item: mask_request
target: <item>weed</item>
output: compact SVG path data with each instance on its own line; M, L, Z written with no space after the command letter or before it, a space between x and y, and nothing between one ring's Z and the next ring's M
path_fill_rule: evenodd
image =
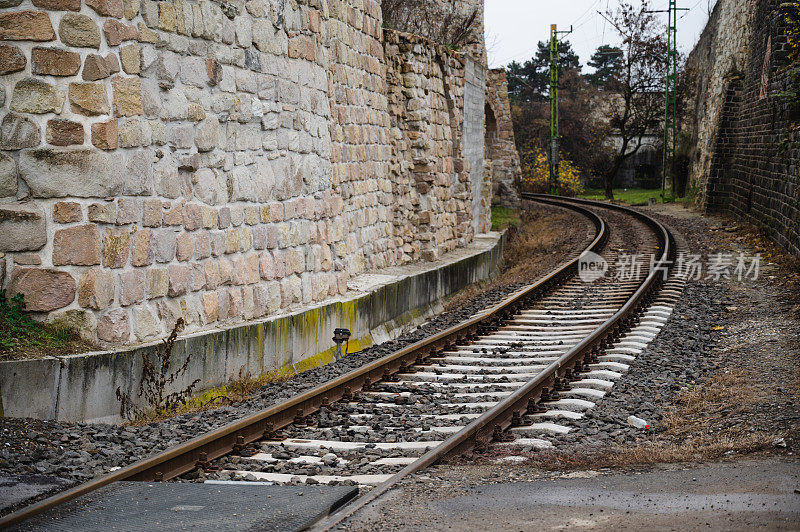
M9 298L5 291L0 290L0 358L4 359L27 358L40 355L61 355L86 349L90 345L80 340L79 336L70 328L42 323L33 320L25 310L24 294L18 293Z
M154 361L147 351L142 351L142 360L143 364L142 375L139 387L139 396L143 402L140 407L128 394L121 392L119 386L116 391L116 396L120 403L120 415L127 419L135 418L142 419L172 414L186 404L191 398L195 388L200 379L194 381L181 391L167 393L168 389L177 379L185 374L191 361L191 354L187 355L186 359L182 366L170 372L174 344L178 334L184 328L184 322L181 317L177 322L170 335L156 351Z

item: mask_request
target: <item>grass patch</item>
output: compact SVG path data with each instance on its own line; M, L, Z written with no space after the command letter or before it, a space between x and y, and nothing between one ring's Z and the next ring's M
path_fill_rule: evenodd
M539 450L534 452L494 451L484 454L452 458L449 462L455 464L472 464L493 463L498 459L509 455L526 457L530 459L516 467L527 469L532 467L545 471L593 470L608 468L646 466L667 463L682 463L733 458L758 453L774 451L774 435L762 433L752 433L740 438L721 436L680 444L653 442L643 442L631 447L615 446L592 448Z
M629 205L646 205L650 198L656 198L657 203L661 201L661 189L637 189L632 188L628 189L614 189L613 192L615 201ZM605 200L605 194L603 189L586 189L584 193L579 195L580 198L595 200ZM664 200L665 203L674 202L676 199L669 190L667 191ZM684 201L684 198L677 198L678 201Z
M509 227L518 227L521 223L519 211L509 208L497 206L492 206L492 231L500 231Z
M294 375L276 371L255 378L249 377L230 382L226 385L204 391L188 399L170 411L158 410L151 411L127 421L130 426L141 426L149 423L163 421L180 415L213 410L221 407L233 405L253 398L256 392L266 385L285 382Z
M73 330L67 327L37 322L30 317L24 310L25 306L23 295L18 294L8 299L4 290L0 291L0 360L10 360L28 358L39 358L47 356L61 356L90 350L93 346L84 340Z

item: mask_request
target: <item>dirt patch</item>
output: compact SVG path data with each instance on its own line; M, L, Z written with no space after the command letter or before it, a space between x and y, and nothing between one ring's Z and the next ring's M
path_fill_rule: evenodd
M531 283L549 272L584 249L594 236L594 229L588 220L572 211L566 209L524 200L520 213L521 223L518 228L511 228L508 242L504 251L504 265L500 276L489 282L468 288L447 301L444 311L449 311L467 303L482 291L495 289L523 283Z

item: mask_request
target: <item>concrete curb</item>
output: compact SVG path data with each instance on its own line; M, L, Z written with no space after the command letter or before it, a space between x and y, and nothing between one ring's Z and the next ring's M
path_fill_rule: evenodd
M173 384L172 391L182 390L198 378L198 391L216 388L235 380L272 373L293 374L330 362L333 358L333 330L339 326L352 330L349 351L354 352L396 337L440 311L442 300L471 284L495 276L502 261L505 233L490 233L478 236L470 247L450 253L441 261L389 269L380 273L356 278L352 284L357 292L287 314L224 329L202 331L178 338L172 351L174 367L179 368L191 356L187 372ZM79 422L116 422L121 420L117 388L131 397L137 397L142 373L142 355L154 353L159 343L153 343L116 350L42 359L0 362L0 414L6 417L24 417Z

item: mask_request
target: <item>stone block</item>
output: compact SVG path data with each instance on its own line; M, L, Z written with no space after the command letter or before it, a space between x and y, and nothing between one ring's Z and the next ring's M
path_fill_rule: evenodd
M81 61L80 54L74 52L56 48L51 48L33 47L31 54L31 67L32 73L40 75L65 76L71 76L77 74L81 66Z
M123 1L121 0L86 0L86 5L102 16L108 16L116 18L122 18L124 14Z
M139 12L141 0L123 0L124 9L123 7L125 19L131 20L137 16Z
M56 202L53 207L53 220L58 223L69 223L78 222L83 219L81 205L76 202Z
M208 84L211 86L217 86L222 80L223 73L222 66L219 62L212 58L208 58L205 60L206 72L208 79Z
M83 225L60 229L56 230L53 240L53 262L54 266L69 265L89 266L100 264L100 235L96 224Z
M143 342L157 338L161 335L162 331L161 327L157 319L151 310L143 306L137 306L132 311L134 330L137 340Z
M168 263L174 260L177 248L177 235L175 231L171 229L162 229L154 232L153 241L154 252L156 261L162 263Z
M119 77L112 78L114 110L116 116L133 116L142 114L142 95L140 78L136 77L125 78Z
M183 225L186 230L191 231L202 228L203 226L203 221L202 208L200 205L192 204L186 204L184 208L183 217Z
M135 118L134 119L122 120L118 123L119 137L119 146L125 148L141 146L145 140L143 134L143 130L141 121Z
M173 264L168 267L169 275L169 286L168 295L171 297L177 297L188 292L192 269L190 265L178 264Z
M152 264L154 260L154 249L152 241L153 235L151 229L140 229L134 233L131 251L131 264L137 267L148 266Z
M155 44L159 42L159 38L157 33L153 31L148 28L142 22L138 22L137 26L139 33L139 41L144 43L148 43Z
M18 40L43 42L55 40L56 36L48 14L40 11L17 11L13 12L0 13L0 40Z
M224 178L215 171L204 167L193 174L192 182L194 186L194 193L197 198L208 205L213 205L224 204L227 200L227 185ZM203 225L206 225L204 221Z
M81 4L80 0L33 0L33 5L44 10L59 11L63 11L67 10L72 11L80 11Z
M123 192L127 195L152 195L154 191L154 180L155 176L154 165L157 161L154 150L146 149L138 149L136 150L128 150L125 155L126 161L123 176ZM162 156L162 160L167 158Z
M26 113L43 114L52 112L57 114L61 113L65 97L64 93L56 88L52 85L36 78L26 78L17 82L14 87L12 94L10 106L11 110Z
M119 63L114 54L109 54L104 57L97 54L88 54L84 62L82 74L82 78L87 81L94 81L107 78L111 75L120 71Z
M177 54L166 52L165 53L159 54L157 58L157 65L156 74L161 83L160 82L161 89L168 89L172 87L180 75L181 63L181 59Z
M228 289L228 316L232 318L241 319L243 316L243 300L242 291L240 287L236 287Z
M176 257L178 261L182 262L190 260L193 256L194 252L194 244L192 235L184 231L183 233L179 234L177 238Z
M177 31L177 17L174 4L172 2L164 1L158 1L158 25L159 29L169 32L173 32Z
M116 152L110 153L89 149L38 149L21 151L19 159L19 175L27 184L33 197L49 198L54 197L111 197L121 194L123 190L123 175L126 171L122 155Z
M9 281L8 294L15 294L19 293L24 294L25 310L33 312L48 312L62 308L74 302L76 291L76 281L69 273L50 269L26 268L15 268Z
M73 309L50 314L47 319L47 322L56 327L66 328L77 332L83 340L94 343L96 336L96 331L97 321L93 312L84 310Z
M6 44L0 44L0 75L3 75L23 70L25 69L27 62L26 56L18 47Z
M100 341L116 344L128 342L130 338L130 323L128 313L122 309L116 309L107 313L98 320L97 329L97 336Z
M168 294L169 282L169 274L167 268L149 268L146 270L147 282L147 295L148 299L152 299L164 297Z
M139 74L141 69L140 48L138 44L130 44L119 49L120 60L124 71L128 74Z
M91 140L93 145L102 150L116 150L119 146L118 123L117 119L111 119L110 121L95 123L91 125Z
M12 197L16 196L18 189L18 185L17 180L18 176L17 172L16 163L8 154L0 153L0 197Z
M59 26L59 35L62 42L66 45L76 47L82 47L98 49L100 47L101 37L99 28L95 22L87 15L67 13L62 17Z
M47 121L46 132L46 139L47 143L57 146L79 145L84 143L84 129L81 123L63 119L52 119Z
M216 292L207 292L203 294L202 300L206 323L212 323L217 321L219 317L219 313L218 296Z
M133 198L119 198L117 201L117 210L116 225L124 225L137 223L142 220L142 206L140 200Z
M180 201L171 206L165 205L168 210L164 214L163 220L165 225L173 226L182 225L183 221L184 201Z
M231 212L229 207L222 207L219 211L219 218L218 216L219 224L219 229L225 229L231 225Z
M233 278L233 265L228 259L224 258L220 258L218 262L219 280L219 285L225 285L230 284Z
M110 106L105 87L100 83L86 83L74 82L69 84L69 101L73 112L89 116L105 114L109 114L110 110Z
M112 19L108 19L104 24L103 31L109 46L117 46L125 41L136 40L139 38L139 32L136 27L128 25Z
M102 262L105 267L112 268L119 268L124 267L128 260L131 235L130 230L124 229L107 228L103 239Z
M115 223L116 217L116 205L112 203L100 204L102 203L94 203L88 206L88 217L91 222L102 223Z
M27 253L21 254L16 254L14 258L14 263L17 265L41 265L42 263L41 257L39 255Z
M203 263L203 268L205 276L205 288L209 290L215 290L221 283L221 278L219 266L215 261L210 260Z
M121 306L129 306L145 299L145 289L146 275L144 271L140 270L130 270L119 273L119 283L120 291L119 302Z
M195 233L194 238L195 259L200 260L211 257L211 242L209 233L205 231Z
M158 199L148 199L144 201L143 216L143 225L146 227L161 227L163 220L162 201Z
M44 213L40 208L34 205L25 203L11 203L9 204L0 204L0 252L35 251L42 248L47 243L46 224Z
M198 151L205 152L213 150L219 144L219 123L217 117L210 117L197 124L195 141Z

